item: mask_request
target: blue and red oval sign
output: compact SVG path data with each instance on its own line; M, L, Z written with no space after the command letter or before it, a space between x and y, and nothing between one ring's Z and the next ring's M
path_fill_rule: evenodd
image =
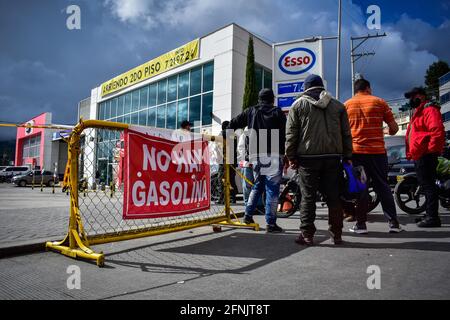
M304 73L312 69L316 62L316 56L314 52L306 48L295 48L290 50L285 53L280 57L278 65L280 70L285 73L291 75L299 75Z

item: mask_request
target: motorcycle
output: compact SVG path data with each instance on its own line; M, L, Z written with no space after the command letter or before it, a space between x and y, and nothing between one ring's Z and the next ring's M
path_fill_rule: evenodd
M296 173L289 179L284 178L282 182L282 188L280 194L277 215L278 218L287 218L293 215L300 209L301 197L300 187L298 181L299 175L300 174ZM380 203L380 199L374 191L369 181L369 209L368 213L372 212ZM323 207L326 203L326 199L324 195L319 191L317 194L317 202L321 202ZM342 199L348 206L343 206L346 207L351 206L356 204L353 202L349 202Z
M416 172L397 177L398 182L394 191L394 199L401 210L411 215L415 215L420 214L426 211L426 202L425 195L418 181ZM450 209L450 176L446 175L447 176L439 176L435 183L438 187L438 192L441 206L447 209Z

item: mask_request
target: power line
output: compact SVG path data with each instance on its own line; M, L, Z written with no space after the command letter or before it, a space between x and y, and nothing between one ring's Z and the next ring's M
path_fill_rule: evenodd
M363 74L371 64L372 63L374 58L375 58L375 53L374 55L370 55L367 60L365 60L360 73ZM374 44L370 52L376 53L378 50L381 44L381 39L377 38L376 40L375 38Z
M366 52L356 53L356 50L362 46L365 42L371 39L376 38L385 37L387 33L381 34L376 33L378 34L374 35L369 34L366 36L351 37L351 63L352 85L352 95L354 95L355 70L355 63L359 60L364 57L370 56L374 56L376 52ZM356 41L358 41L356 45L355 47L355 44Z

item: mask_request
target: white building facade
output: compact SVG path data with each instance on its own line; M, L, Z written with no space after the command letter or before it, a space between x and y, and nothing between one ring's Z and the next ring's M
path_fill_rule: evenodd
M199 59L186 64L102 98L101 86L92 89L91 98L90 119L96 119L172 129L177 129L182 121L188 120L194 124L194 131L215 134L219 134L222 121L229 120L241 112L244 92L247 52L249 37L253 36L254 42L257 84L258 89L265 87L272 87L272 46L234 23L199 39L200 47Z
M194 132L217 135L221 130L221 123L234 117L242 112L249 38L253 36L255 57L255 73L258 90L264 88L272 88L272 45L255 36L236 24L230 24L199 39L199 50L198 59L177 67L161 74L105 96L101 85L91 90L90 105L88 113L85 106L80 114L89 115L89 119L93 119L170 129L178 129L184 120L191 121ZM86 147L97 151L86 154L85 164L93 164L84 166L84 174L90 178L100 174L108 184L114 160L112 148L103 148L102 145L115 146L121 137L116 134L107 137L108 141L103 137L95 137L93 132L86 139ZM99 146L95 147L95 141Z

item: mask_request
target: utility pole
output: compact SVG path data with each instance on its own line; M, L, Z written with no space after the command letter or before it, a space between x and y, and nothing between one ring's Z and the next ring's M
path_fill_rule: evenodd
M374 38L378 38L387 36L386 33L382 34L378 34L374 35L370 35L357 37L351 37L351 64L352 86L352 96L354 96L355 71L355 63L360 59L364 57L371 56L373 56L377 53L373 52L368 52L356 53L356 50L364 43L368 40ZM355 47L354 45L354 41L359 41L356 45Z
M341 51L341 28L342 8L342 0L339 0L338 15L338 29L337 50L337 60L336 81L336 99L339 100L340 92L340 73L341 57L340 59Z

